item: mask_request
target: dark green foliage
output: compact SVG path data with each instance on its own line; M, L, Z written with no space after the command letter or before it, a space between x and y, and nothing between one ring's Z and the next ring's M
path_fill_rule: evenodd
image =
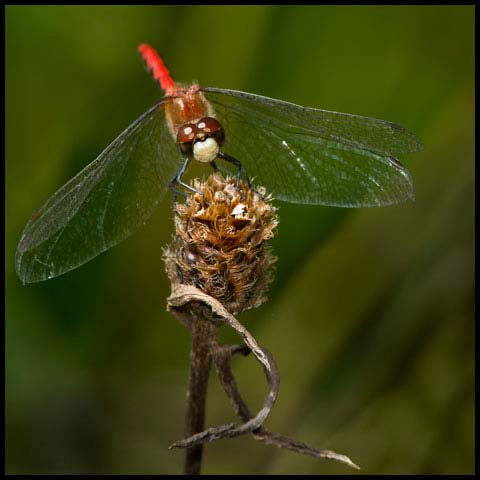
M189 333L165 311L169 287L161 255L173 232L171 200L167 197L145 227L126 241L81 268L48 282L22 287L14 271L15 250L23 227L33 211L113 140L127 126L162 97L144 70L135 48L144 41L159 49L175 79L271 96L302 105L375 117L400 123L418 135L427 147L421 153L400 156L413 177L417 201L379 209L350 210L278 203L280 223L273 245L277 274L266 305L239 316L260 343L274 353L282 379L278 399L265 427L349 455L367 473L474 473L474 313L474 6L313 6L309 7L7 6L6 13L6 468L9 473L180 473L184 454L166 447L182 436L189 347ZM247 437L206 445L203 473L350 473L347 467L262 446ZM259 406L265 393L261 369L252 360L242 359L233 365L242 392L253 411ZM219 385L212 381L208 395L207 426L235 421ZM189 170L190 177L202 174L204 165Z

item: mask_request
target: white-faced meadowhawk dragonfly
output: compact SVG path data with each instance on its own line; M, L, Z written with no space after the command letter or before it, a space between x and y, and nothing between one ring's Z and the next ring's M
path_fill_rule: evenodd
M238 175L249 173L277 199L290 202L345 207L366 207L392 205L413 198L413 183L410 175L395 155L421 150L422 144L415 135L397 124L372 118L299 106L292 103L234 90L181 85L174 82L162 60L151 46L141 44L139 51L147 67L166 94L164 98L142 115L125 130L93 161L55 193L29 220L19 242L16 258L16 271L23 283L43 281L67 272L83 264L124 239L146 222L168 189L178 192L178 187L193 189L180 179L191 159L206 163L217 169L216 159L235 166Z

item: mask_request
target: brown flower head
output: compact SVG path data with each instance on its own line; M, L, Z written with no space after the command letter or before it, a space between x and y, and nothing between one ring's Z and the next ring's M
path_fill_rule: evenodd
M277 260L270 252L268 240L273 237L278 221L276 210L271 203L271 197L265 197L263 188L250 189L242 180L238 186L235 178L224 179L220 172L209 176L206 181L194 180L194 188L203 194L193 193L188 196L185 204L177 203L175 219L176 235L174 241L164 252L167 273L172 283L195 286L222 303L229 312L236 314L259 305L266 300L265 294L273 278L271 266Z

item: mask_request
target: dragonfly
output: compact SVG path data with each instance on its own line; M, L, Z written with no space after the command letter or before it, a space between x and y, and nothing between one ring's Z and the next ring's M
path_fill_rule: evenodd
M24 284L47 280L75 269L128 237L148 220L170 187L175 194L180 188L193 189L181 179L191 160L208 163L216 170L219 162L250 181L246 171L276 199L288 202L339 207L368 207L392 205L415 198L412 177L396 156L421 150L422 144L416 135L395 123L367 117L300 106L292 103L240 91L175 83L158 53L150 45L142 44L138 49L148 69L165 94L162 100L148 110L129 126L94 160L56 192L28 221L21 236L16 253L16 273Z

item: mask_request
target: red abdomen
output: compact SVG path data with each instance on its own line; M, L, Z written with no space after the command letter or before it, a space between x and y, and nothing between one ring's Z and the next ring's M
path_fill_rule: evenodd
M163 107L165 111L167 121L171 134L176 138L179 127L187 123L191 123L204 117L215 117L213 109L202 94L198 85L193 85L189 87L180 86L175 83L171 77L169 72L158 53L150 46L146 44L141 44L138 48L148 70L150 70L154 79L158 82L160 86L165 92L165 97Z

